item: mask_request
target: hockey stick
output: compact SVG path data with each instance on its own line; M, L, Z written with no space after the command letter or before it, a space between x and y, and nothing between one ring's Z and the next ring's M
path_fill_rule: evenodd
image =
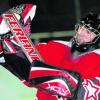
M31 64L33 61L34 60L42 60L40 56L32 42L27 35L23 29L22 25L20 23L17 19L16 17L11 10L7 11L6 13L2 14L3 19L5 20L10 29L12 33L16 38L23 51L30 62Z

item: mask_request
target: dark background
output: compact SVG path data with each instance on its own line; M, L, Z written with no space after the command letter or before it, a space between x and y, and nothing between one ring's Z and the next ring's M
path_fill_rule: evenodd
M0 13L2 13L10 8L14 6L16 6L23 3L32 3L37 5L37 8L36 15L32 22L32 28L31 32L33 33L36 32L34 33L41 32L49 32L60 31L73 30L74 28L75 23L77 22L79 18L83 16L89 12L93 12L100 13L100 0L1 0L0 3ZM77 1L77 5L76 3Z

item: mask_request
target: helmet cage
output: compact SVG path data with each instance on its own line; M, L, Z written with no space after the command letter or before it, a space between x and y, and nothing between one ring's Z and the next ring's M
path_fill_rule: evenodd
M77 33L78 31L79 28L85 28L90 31L96 34L96 36L92 41L88 42L81 43L84 44L92 44L96 43L100 36L100 32L94 28L89 25L91 24L87 24L83 23L83 21L80 23L75 25L75 32ZM82 45L78 43L77 38L77 34L76 35L74 37L74 43L75 41L77 45Z

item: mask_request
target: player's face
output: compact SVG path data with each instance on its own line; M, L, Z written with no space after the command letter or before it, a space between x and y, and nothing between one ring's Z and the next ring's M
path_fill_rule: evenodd
M91 42L96 36L96 34L90 31L90 30L83 26L82 26L80 27L79 27L76 33L76 34L75 38L77 43L80 44Z

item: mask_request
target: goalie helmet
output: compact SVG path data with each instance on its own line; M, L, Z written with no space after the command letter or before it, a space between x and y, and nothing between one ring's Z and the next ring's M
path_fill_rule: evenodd
M96 48L97 44L98 45L100 38L100 15L99 14L89 13L89 14L81 19L78 24L77 23L75 28L76 34L72 40L72 48L73 48L81 52L87 51L89 48L94 47ZM93 40L88 42L84 42L80 44L77 42L77 33L79 29L80 28L83 27L90 31L92 33L96 34L96 36Z

